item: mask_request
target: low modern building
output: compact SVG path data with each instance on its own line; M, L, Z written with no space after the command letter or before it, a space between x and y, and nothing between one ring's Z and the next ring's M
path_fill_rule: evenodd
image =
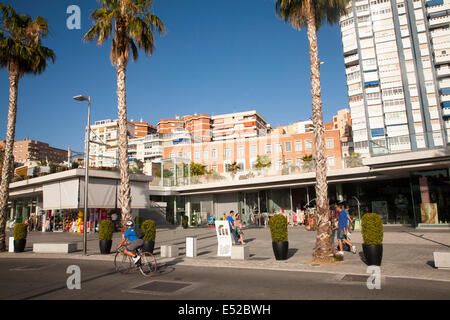
M8 217L8 221L22 222L29 218L39 221L42 231L69 231L78 216L79 210L84 211L85 169L73 169L71 170L16 182L10 184L10 213ZM106 219L112 212L119 212L119 201L120 177L119 172L99 170L89 170L88 205L91 214L88 219L92 231L102 218ZM150 208L148 184L152 180L151 176L131 174L130 178L131 184L131 206L134 216L145 214L140 211Z
M367 212L374 212L381 215L385 224L399 224L420 227L450 227L450 147L438 149L394 154L364 159L360 165L353 168L330 169L327 174L330 205L338 201L347 201L351 206L351 214L357 217ZM244 225L264 223L272 214L283 213L292 221L292 215L297 209L306 209L314 215L315 183L315 171L286 174L271 175L255 170L253 176L242 179L231 178L211 179L207 177L199 179L191 179L188 183L167 187L154 182L151 176L139 175L131 175L133 215L144 215L153 208L164 208L167 221L180 224L182 215L187 215L191 224L206 224L211 217L218 219L231 210L241 213ZM83 207L84 171L79 168L68 171L22 181L10 184L11 212L9 218L19 222L32 214L46 215L55 226L61 225L64 214L73 214ZM119 207L117 203L117 195L120 177L118 172L90 170L89 204L94 218L99 211L109 213Z
M375 212L381 215L385 224L400 224L416 226L450 226L450 148L394 154L364 159L360 166L352 168L330 169L327 174L330 205L339 201L347 201L351 206L351 213L357 217L369 212ZM185 214L198 223L206 223L210 217L218 219L231 210L241 213L244 224L249 225L277 213L283 213L292 218L292 214L299 208L303 210L309 206L314 213L315 185L315 171L289 174L269 175L255 171L254 177L243 179L192 179L190 184L167 187L156 185L150 187L151 200L167 203L167 214L179 223L181 215Z

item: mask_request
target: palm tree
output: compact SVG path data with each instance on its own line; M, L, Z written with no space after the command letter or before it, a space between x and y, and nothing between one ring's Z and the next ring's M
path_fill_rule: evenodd
M114 32L111 49L110 58L112 63L116 68L117 80L119 143L118 141L121 184L119 201L120 199L123 223L131 219L131 205L130 186L128 166L128 144L127 121L126 86L126 69L130 54L131 52L134 62L138 57L138 48L143 49L146 55L152 55L154 46L154 40L153 32L156 31L160 34L164 33L164 26L161 20L149 12L154 0L98 0L102 7L93 11L91 17L95 25L85 34L84 40L89 41L96 39L99 46Z
M41 40L47 36L48 32L48 25L46 20L38 16L34 21L30 16L23 14L17 14L11 6L0 4L0 67L6 67L8 71L10 84L9 91L9 100L7 126L6 137L0 188L0 251L6 251L5 234L9 193L9 184L11 180L11 169L13 165L13 154L12 154L14 142L17 111L18 85L20 79L27 73L40 74L45 71L47 64L47 60L54 62L55 56L52 50L41 45Z
M240 165L235 162L226 165L226 169L231 175L233 181L234 179L234 177L238 171L242 170L241 169Z
M291 25L298 30L306 26L309 45L310 69L313 123L314 127L316 171L316 208L319 220L316 244L313 255L314 262L329 261L332 259L333 251L331 239L331 234L329 226L329 210L327 176L327 166L324 149L324 131L322 111L320 76L320 64L318 52L317 35L317 31L325 21L332 25L338 22L341 15L345 13L349 0L277 0L275 7L276 15Z

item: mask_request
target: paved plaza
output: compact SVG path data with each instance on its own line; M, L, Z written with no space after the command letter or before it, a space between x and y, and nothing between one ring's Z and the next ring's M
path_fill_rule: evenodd
M344 261L329 265L315 265L311 263L313 250L315 243L316 231L306 231L303 226L293 226L288 228L289 236L289 258L283 262L275 260L272 248L269 227L253 228L245 229L244 234L250 254L250 258L246 260L232 260L228 257L217 257L217 240L215 228L157 228L155 248L154 253L158 260L158 264L173 264L189 266L210 267L246 268L262 270L276 270L289 272L302 271L342 274L366 274L367 266L364 262L361 243L362 239L360 231L353 231L351 239L359 251L355 254L346 251ZM381 269L383 277L391 277L450 281L450 270L439 270L434 267L433 252L450 252L450 229L417 229L399 226L384 226L383 258ZM83 244L83 235L74 233L53 233L29 232L27 239L26 251L22 253L1 253L0 258L59 258L102 260L108 260L113 261L114 253L107 255L100 255L97 233L88 233L88 255L84 256L82 252ZM41 254L32 252L33 243L63 243L65 242L77 242L78 251L67 254ZM197 257L191 258L185 255L187 236L197 236ZM162 245L176 245L179 250L179 256L171 258L161 258L160 249ZM119 242L121 237L121 233L114 233L112 252Z

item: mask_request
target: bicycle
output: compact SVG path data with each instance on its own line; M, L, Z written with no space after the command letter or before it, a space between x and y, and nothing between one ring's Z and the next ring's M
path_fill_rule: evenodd
M135 264L132 260L130 256L126 255L121 247L117 251L114 260L115 270L120 273L125 274L129 273L133 269L139 269L141 273L144 277L150 277L154 275L157 269L157 264L156 259L154 255L147 251L143 252L141 248L136 249L136 253L142 258Z

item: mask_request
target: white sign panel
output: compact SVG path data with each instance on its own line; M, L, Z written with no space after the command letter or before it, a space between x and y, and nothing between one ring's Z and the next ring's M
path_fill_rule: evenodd
M218 241L218 251L217 255L220 256L231 256L231 252L232 242L229 225L228 221L224 220L226 221L215 221L216 232Z

